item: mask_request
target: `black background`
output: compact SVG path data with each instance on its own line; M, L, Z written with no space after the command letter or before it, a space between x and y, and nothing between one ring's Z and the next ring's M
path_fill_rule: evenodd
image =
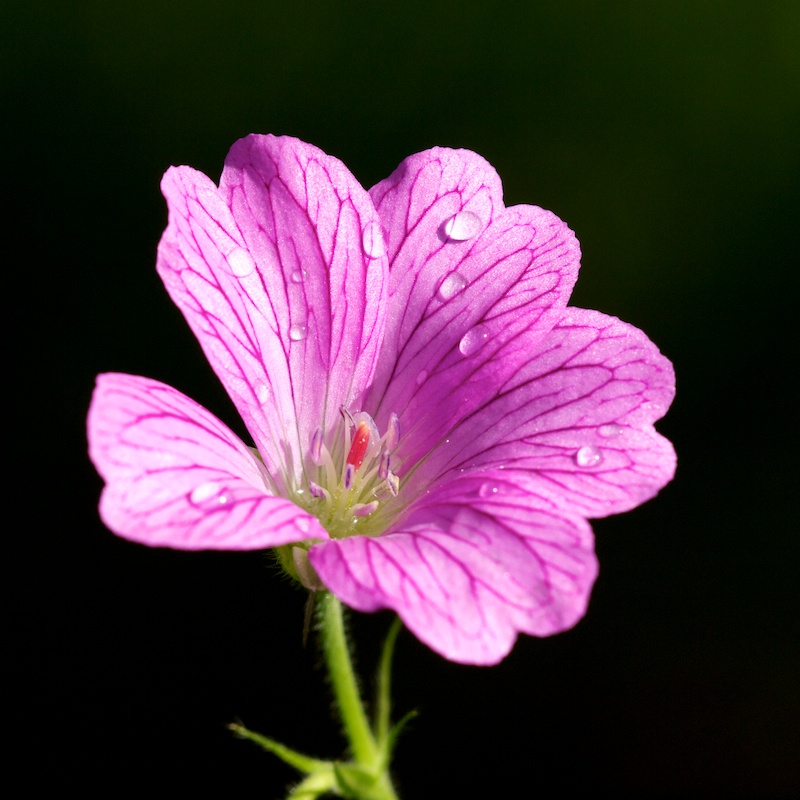
M265 554L188 554L135 546L108 533L95 513L101 482L86 457L85 415L97 371L131 372L164 380L204 404L242 434L240 423L154 270L156 245L167 216L158 181L169 164L190 164L217 179L230 144L250 131L294 134L341 158L366 187L385 176L408 154L435 145L469 147L489 159L504 181L506 204L534 203L556 211L577 232L585 255L573 303L614 314L644 329L676 365L679 395L659 429L677 445L679 474L657 499L631 513L595 522L601 571L587 616L574 630L549 640L522 638L501 666L477 669L448 663L403 632L398 645L395 700L399 711L420 710L396 755L395 774L403 798L546 796L548 792L682 793L703 796L787 796L800 789L798 585L797 298L800 125L800 7L794 2L441 2L142 2L4 2L0 14L7 346L7 468L13 476L6 535L12 579L21 581L10 610L21 641L14 648L23 748L43 766L27 776L95 791L129 785L281 796L293 772L224 729L232 718L324 758L342 749L315 647L300 644L304 596L281 579ZM361 670L367 683L388 617L353 618Z

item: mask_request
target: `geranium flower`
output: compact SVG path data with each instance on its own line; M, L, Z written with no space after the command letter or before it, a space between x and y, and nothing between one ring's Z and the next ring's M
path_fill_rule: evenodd
M552 213L533 206L503 207L500 178L486 161L471 151L435 148L410 157L367 194L341 162L294 138L251 135L231 148L218 187L205 175L185 166L169 169L161 182L170 217L158 249L158 271L244 421L255 447L248 446L212 414L175 389L152 379L122 374L99 375L88 419L91 458L106 482L99 509L106 525L120 536L149 545L186 549L277 549L286 568L310 588L326 588L360 612L392 608L422 641L450 660L492 664L508 653L519 632L543 637L571 627L584 613L597 568L589 519L627 511L653 496L674 475L674 449L653 429L675 394L672 366L641 331L612 317L566 305L579 268L579 245L568 227Z

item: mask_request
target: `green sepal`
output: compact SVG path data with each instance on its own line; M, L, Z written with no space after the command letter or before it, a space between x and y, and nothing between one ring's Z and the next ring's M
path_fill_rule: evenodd
M386 796L384 789L377 786L379 775L356 763L350 762L334 762L333 771L336 778L337 787L343 796L349 800L378 800Z
M397 740L400 734L411 720L416 717L418 712L415 709L406 714L393 726L388 734L384 743L382 743L383 749L383 762L380 767L387 770L391 760Z
M313 758L292 749L270 738L249 730L239 723L231 723L227 727L238 736L253 742L299 771L309 775L331 772L332 766L331 762Z
M391 669L395 645L399 631L402 627L402 622L399 617L395 617L384 642L377 677L377 693L375 707L375 734L380 747L385 748L385 743L389 734L389 730L391 711Z
M317 798L329 793L339 794L334 769L331 767L324 772L320 772L309 775L302 781L294 786L289 793L286 800L315 800Z

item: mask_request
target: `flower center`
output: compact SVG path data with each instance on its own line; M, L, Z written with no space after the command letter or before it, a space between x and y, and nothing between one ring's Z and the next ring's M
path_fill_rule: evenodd
M312 434L304 469L304 482L295 489L292 499L300 506L315 515L333 538L342 538L353 535L375 535L386 528L389 501L397 497L400 485L399 478L392 469L392 453L399 440L399 421L395 414L391 414L386 432L381 436L372 417L364 411L353 414L343 408L341 421L332 432L328 442L321 427Z

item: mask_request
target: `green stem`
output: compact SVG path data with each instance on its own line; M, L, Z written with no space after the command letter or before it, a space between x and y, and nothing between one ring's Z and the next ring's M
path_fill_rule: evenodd
M248 739L304 773L306 777L291 790L288 800L311 800L330 793L360 800L398 800L388 772L388 768L394 741L403 723L389 731L390 704L389 693L390 662L399 624L392 628L385 644L379 672L379 688L376 725L379 736L377 740L369 723L360 694L347 642L341 604L333 594L322 592L320 598L320 630L323 648L336 704L350 747L351 761L325 761L307 756L270 738L249 730L238 722L228 727L242 738Z
M344 728L356 761L367 767L375 767L379 759L379 751L368 722L358 688L355 674L352 665L346 638L341 603L332 593L326 592L321 599L321 611L323 647L335 697Z
M391 734L382 741L377 741L369 724L359 690L347 643L341 603L333 594L325 592L321 597L320 612L322 642L335 699L355 763L334 762L333 770L340 792L346 796L366 800L398 800L388 772L392 739ZM381 680L387 680L396 629L389 636L390 642L384 653L381 668ZM381 727L388 727L389 702L387 682L385 690L387 694L379 700Z

